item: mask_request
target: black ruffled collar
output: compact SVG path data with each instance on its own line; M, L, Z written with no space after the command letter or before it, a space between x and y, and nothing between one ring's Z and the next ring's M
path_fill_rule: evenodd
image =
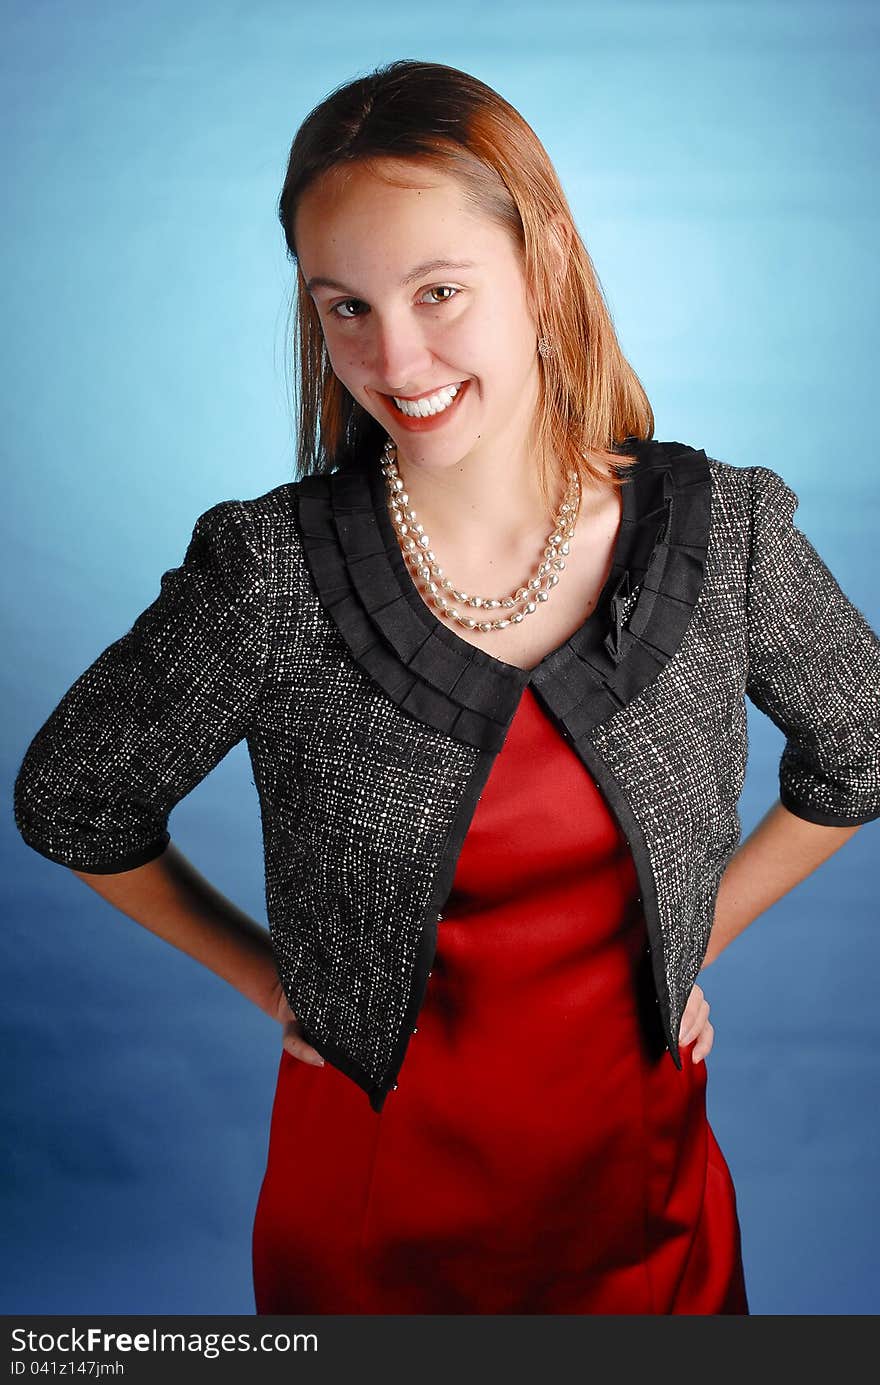
M429 608L413 582L388 512L380 455L361 469L305 478L294 487L304 552L321 604L333 619L354 659L402 709L425 723L477 748L499 751L526 684L547 692L555 711L575 740L635 698L678 650L703 585L710 518L710 478L706 453L683 445L629 437L613 450L638 456L622 490L623 512L610 573L594 608L579 629L529 671L509 664L463 640Z

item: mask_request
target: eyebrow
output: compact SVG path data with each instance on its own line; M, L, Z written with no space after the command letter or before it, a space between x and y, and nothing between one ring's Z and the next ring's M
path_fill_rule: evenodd
M475 262L469 261L455 261L443 259L432 259L419 264L411 269L400 281L401 286L406 286L427 274L440 270L455 270L476 268ZM347 286L335 280L322 276L315 276L307 281L307 290L311 293L316 287L324 287L348 293L354 293Z

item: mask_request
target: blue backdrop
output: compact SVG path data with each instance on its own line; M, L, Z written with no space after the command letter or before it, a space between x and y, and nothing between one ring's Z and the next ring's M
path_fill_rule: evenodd
M7 1252L2 1313L251 1313L250 1228L264 1166L281 1031L225 983L114 910L68 872L28 850L13 827L11 785L26 744L73 680L155 598L161 572L180 561L196 516L221 498L253 496L293 476L285 335L291 280L275 209L290 141L304 114L336 85L397 56L462 66L503 92L533 125L556 163L605 289L624 347L654 403L657 438L681 440L733 464L773 466L801 496L798 521L867 618L878 628L878 464L869 429L877 383L877 9L858 3L550 3L385 3L380 11L348 1L155 0L144 5L25 0L2 8L6 213L1 225L5 302L1 381L7 503L0 509L6 582L3 739L3 1221ZM756 1314L868 1314L880 1308L877 1248L878 933L873 881L879 835L873 823L750 928L702 977L718 1033L709 1064L709 1115L736 1182L750 1302ZM241 745L173 813L175 842L219 888L265 922L257 800ZM745 835L776 797L781 735L750 704L751 761L741 808Z

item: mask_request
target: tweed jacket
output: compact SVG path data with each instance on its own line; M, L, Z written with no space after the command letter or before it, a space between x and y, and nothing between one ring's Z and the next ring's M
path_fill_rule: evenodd
M438 927L469 823L526 685L532 690L603 793L632 850L646 926L649 1026L654 1025L658 1060L682 1065L677 1039L680 1017L705 955L720 878L741 837L738 803L747 764L746 696L785 733L778 778L782 804L811 823L848 826L880 817L880 640L792 519L799 499L777 472L762 466L735 467L684 444L629 437L615 449L633 456L610 573L594 609L577 631L528 671L465 642L429 608L410 576L388 513L380 456L359 466L278 486L257 498L223 500L198 517L181 565L163 573L158 598L76 680L29 745L15 780L14 813L24 841L50 860L87 874L126 871L156 858L169 843L168 814L239 741L246 739L260 806L269 933L279 976L308 1042L363 1090L377 1113L396 1087L432 967Z

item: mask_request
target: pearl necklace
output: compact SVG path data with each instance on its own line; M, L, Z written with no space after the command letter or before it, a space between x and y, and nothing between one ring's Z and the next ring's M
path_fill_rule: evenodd
M563 569L578 516L580 501L580 482L576 473L572 473L552 531L547 539L542 561L533 576L513 593L503 597L484 598L457 590L438 564L429 539L412 508L408 504L409 497L397 467L397 450L392 438L384 443L382 467L386 479L388 504L402 550L411 572L443 616L467 628L487 633L522 621L525 616L535 612L540 602L546 602ZM499 618L479 620L461 613L448 599L447 592L462 605L485 610L503 609L509 613Z

